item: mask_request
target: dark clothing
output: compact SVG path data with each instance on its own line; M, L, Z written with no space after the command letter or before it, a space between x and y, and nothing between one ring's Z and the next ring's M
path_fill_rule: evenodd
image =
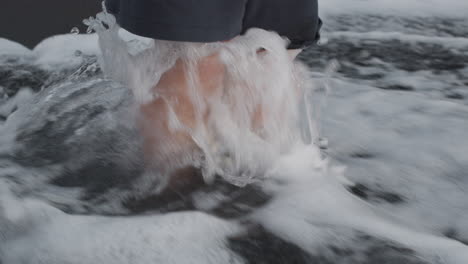
M253 27L275 31L279 34L288 38L291 42L289 48L302 48L316 42L319 38L319 31L321 24L318 14L318 7L317 0L106 0L106 5L109 12L115 14L121 27L135 34L151 38L176 41L199 42L211 42L229 40Z

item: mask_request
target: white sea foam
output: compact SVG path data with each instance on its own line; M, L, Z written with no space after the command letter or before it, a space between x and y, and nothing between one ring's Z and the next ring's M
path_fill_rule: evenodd
M443 263L464 264L468 259L468 253L466 245L448 238L436 235L433 231L401 219L385 211L364 202L346 191L343 185L338 179L342 171L328 166L317 149L313 147L300 147L290 154L283 156L269 172L269 178L277 180L281 185L270 187L276 198L272 203L256 212L255 219L264 224L268 228L287 240L293 242L312 254L317 254L316 250L324 243L330 242L331 230L355 230L401 244L415 250L422 256L432 263ZM346 241L348 234L344 234L341 240Z
M238 225L202 213L184 212L156 216L126 217L108 217L67 215L51 206L36 200L28 199L24 200L15 198L7 190L0 190L0 260L6 264L29 263L47 263L51 264L68 263L110 263L114 264L125 263L243 263L239 258L225 247L226 237L232 235L240 230ZM0 188L4 186L5 182L0 182Z
M31 51L31 50L20 44L7 39L3 38L0 37L0 56L3 55L30 55Z

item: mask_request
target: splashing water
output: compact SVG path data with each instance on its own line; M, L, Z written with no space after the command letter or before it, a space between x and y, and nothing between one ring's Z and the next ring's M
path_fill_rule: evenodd
M216 174L234 184L242 186L265 177L288 183L288 187L283 186L276 190L277 199L255 215L258 221L279 233L288 230L283 237L304 246L314 243L315 236L305 238L301 234L313 232L309 223L320 222L329 222L401 243L414 249L435 263L441 258L448 263L464 263L467 257L462 244L433 235L430 231L414 228L403 219L394 217L376 207L357 199L347 192L343 185L352 185L343 175L343 170L331 168L316 144L326 147L326 139L320 138L320 128L317 124L321 109L326 103L314 97L314 85L303 66L291 58L285 48L286 42L275 33L254 29L228 42L206 44L184 43L156 40L145 50L134 53L129 52L127 44L118 35L119 28L113 16L105 11L86 21L89 28L97 32L102 53L101 64L107 77L127 85L133 92L137 107L144 110L153 108L142 121L147 126L152 127L153 144L152 161L157 168L168 171L188 165L195 165L201 167L206 181L211 181ZM200 66L206 57L214 57L223 67L223 78L207 93ZM164 87L165 74L180 66L184 75L184 89L168 92L181 87ZM325 79L329 78L339 65L333 61L325 72ZM324 88L328 94L329 86L325 81ZM185 110L191 113L188 119Z
M258 29L252 29L245 34L228 42L204 44L155 40L150 47L136 54L130 54L126 43L118 35L119 28L113 16L104 11L93 18L84 21L89 27L88 31L93 30L97 32L102 53L101 63L107 77L127 85L133 92L137 105L142 110L144 117L142 121L144 129L151 130L151 154L152 158L150 162L161 171L168 171L185 166L194 165L201 167L206 181L212 181L216 174L236 185L245 185L259 178L272 163L281 155L290 151L291 147L306 142L314 142L317 134L312 132L313 125L309 114L302 114L300 109L313 110L309 107L300 107L307 101L302 99L305 94L310 96L313 86L305 68L291 57L286 50L286 41L274 33ZM203 71L207 58L214 58L214 63L221 65L222 71L219 75L223 78L209 88ZM166 87L164 83L165 74L180 66L186 81L177 87ZM219 76L208 76L210 83ZM306 141L305 133L309 137Z

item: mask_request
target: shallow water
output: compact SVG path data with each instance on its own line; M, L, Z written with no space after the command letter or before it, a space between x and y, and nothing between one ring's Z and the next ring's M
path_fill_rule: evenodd
M138 82L116 70L119 81L104 80L94 55L99 54L96 36L65 36L49 40L31 53L9 42L10 55L2 57L1 72L15 69L15 79L32 88L16 94L11 82L2 82L9 94L0 108L5 120L0 126L1 233L0 258L4 263L96 263L143 263L150 262L177 263L292 263L426 263L467 263L468 217L466 165L468 161L466 85L466 41L462 33L464 27L442 27L435 36L433 26L449 23L466 24L467 20L444 17L406 15L398 18L381 14L348 16L332 14L326 18L328 44L305 52L300 56L313 68L313 92L306 105L313 109L312 135L326 137L320 148L313 144L286 144L288 148L264 164L259 180L241 189L217 178L211 185L199 180L172 192L157 193L151 182L153 175L143 173L141 142L134 121L135 101L145 103L144 94L158 76L147 79L148 86L131 86ZM249 137L237 139L244 128L233 121L234 129L218 131L235 153L252 153L238 159L257 168L259 159ZM134 55L152 44L127 34L125 46ZM329 82L324 82L322 73L331 59L338 59L341 66ZM233 55L246 52L242 43L232 43ZM396 31L400 34L364 33L371 30ZM62 54L46 47L60 47L69 42ZM83 57L72 56L75 49L83 50ZM42 92L34 94L38 82L42 83ZM218 121L234 114L221 112ZM279 72L292 66L278 65ZM145 75L129 72L144 80ZM271 88L280 91L288 85ZM131 93L129 87L143 91ZM260 145L260 155L266 146Z

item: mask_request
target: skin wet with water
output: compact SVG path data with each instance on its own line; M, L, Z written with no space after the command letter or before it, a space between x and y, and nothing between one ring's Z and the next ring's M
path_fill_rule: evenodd
M88 23L96 30L100 38L100 45L103 52L103 67L107 75L127 85L133 92L140 112L139 121L142 134L148 167L155 170L168 172L186 166L194 165L202 168L205 180L211 181L216 174L236 184L244 185L262 174L275 158L289 150L292 145L304 143L301 136L300 122L310 122L310 120L301 120L300 109L301 97L314 86L300 62L293 60L298 52L288 52L286 48L287 42L274 33L258 29L254 29L228 42L206 44L188 43L154 40L153 45L139 54L131 55L126 51L126 43L119 39L118 28L111 14L102 13ZM104 22L110 29L103 27Z

